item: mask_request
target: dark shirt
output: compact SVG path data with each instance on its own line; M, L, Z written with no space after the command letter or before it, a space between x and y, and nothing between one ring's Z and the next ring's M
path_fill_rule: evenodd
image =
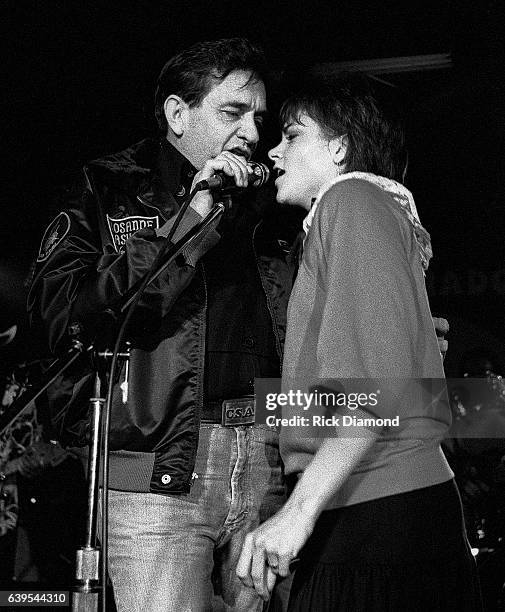
M234 211L223 219L218 228L223 238L203 258L208 296L205 384L205 396L207 400L238 397L253 392L254 377L278 377L280 373L280 359L276 351L272 324L256 263L253 244L253 231L259 219L248 207L246 203L238 203Z

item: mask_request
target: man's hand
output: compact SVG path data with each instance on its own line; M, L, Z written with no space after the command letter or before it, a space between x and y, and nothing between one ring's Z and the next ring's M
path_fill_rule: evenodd
M221 171L235 179L235 182L238 187L247 187L249 176L246 159L229 151L224 151L216 157L207 161L202 169L195 175L192 188L200 181L208 179L219 171ZM198 192L193 199L190 206L203 217L207 215L213 207L214 203L213 198L209 190Z
M253 587L260 596L267 601L276 581L276 575L288 576L290 572L289 566L296 557L312 532L315 520L292 507L288 507L289 502L278 513L246 536L241 555L236 570L237 575L246 586Z
M448 342L445 338L445 336L449 331L449 324L446 319L437 317L433 317L433 322L437 336L438 343L440 352L444 361L446 354L448 350Z

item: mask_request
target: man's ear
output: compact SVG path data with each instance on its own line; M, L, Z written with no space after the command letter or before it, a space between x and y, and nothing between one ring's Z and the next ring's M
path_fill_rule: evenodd
M168 126L172 130L176 136L182 136L186 128L188 105L178 95L169 95L164 103L164 111Z
M337 165L341 165L344 161L346 157L348 148L348 139L347 135L343 135L334 138L330 141L328 146L333 162Z

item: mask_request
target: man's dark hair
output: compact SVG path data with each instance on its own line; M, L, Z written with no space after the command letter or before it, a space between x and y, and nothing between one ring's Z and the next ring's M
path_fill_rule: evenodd
M346 135L349 143L345 160L346 172L359 171L368 172L403 182L407 160L404 130L397 111L384 100L380 101L369 79L359 73L342 73L335 77L310 77L296 93L292 95L283 103L280 113L281 127L292 121L299 122L302 114L306 114L319 125L323 136L329 140L338 136Z
M245 38L232 38L197 43L173 57L164 66L158 78L155 96L155 114L160 130L165 134L168 128L164 111L164 105L166 98L170 95L178 95L191 107L199 105L203 99L215 84L222 81L232 72L236 70L243 70L251 73L251 80L266 80L267 68L266 61L262 50Z

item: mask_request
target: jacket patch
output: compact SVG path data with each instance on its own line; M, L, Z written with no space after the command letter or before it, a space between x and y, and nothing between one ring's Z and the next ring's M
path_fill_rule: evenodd
M126 242L133 234L142 229L147 228L151 228L158 229L159 225L159 220L158 216L138 216L138 215L120 218L113 218L106 214L109 229L114 247L117 252L121 252Z
M65 213L61 211L46 229L41 242L37 259L37 262L42 262L48 259L49 257L66 236L68 233L71 225L69 216Z

